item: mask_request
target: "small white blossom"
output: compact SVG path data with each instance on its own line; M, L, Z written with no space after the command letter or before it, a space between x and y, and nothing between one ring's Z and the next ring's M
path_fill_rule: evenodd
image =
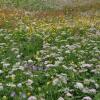
M8 63L3 63L3 67L7 67L11 65Z
M54 67L55 66L59 66L61 63L61 61L55 61Z
M97 89L99 88L99 84L95 83L96 90Z
M25 93L23 93L21 94L22 98L26 98L27 97Z
M60 75L56 75L59 77L60 81L66 84L68 79L67 78L66 74L61 73Z
M3 85L4 84L0 83L0 91L3 90Z
M81 91L84 93L92 94L96 94L96 89L93 89L85 88Z
M22 55L17 55L16 58L20 58L21 56Z
M26 84L29 85L30 85L34 82L30 79L28 79Z
M37 100L37 98L35 96L31 96L27 99L30 100Z
M92 100L92 98L88 96L85 97L84 96L82 100Z
M33 63L33 60L29 59L31 60L28 60L28 63Z
M2 72L4 71L0 70L0 74L4 73Z
M71 93L67 92L66 95L66 96L70 97L73 96Z
M19 66L18 70L19 69L23 71L24 69L24 67L23 66Z
M14 92L13 92L11 93L11 97L13 97L17 94Z
M91 68L92 66L92 64L82 64L82 67L85 68Z
M7 86L10 87L16 87L16 85L12 83L8 83Z
M90 89L89 92L91 94L96 94L96 89Z
M82 90L84 87L82 83L77 82L74 86L76 88Z
M64 58L62 57L58 57L59 61L63 61Z
M84 79L84 84L88 84L86 85L90 84L90 80L88 79Z
M47 64L46 66L47 68L54 67L54 65L52 64Z
M59 97L58 100L64 100L64 98L63 97Z
M18 83L17 86L17 87L21 88L22 87L22 83Z
M60 82L58 78L55 78L52 83L54 85L59 85L59 81Z

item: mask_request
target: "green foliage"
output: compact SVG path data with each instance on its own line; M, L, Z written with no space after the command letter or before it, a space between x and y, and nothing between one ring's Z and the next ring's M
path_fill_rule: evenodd
M100 93L97 93L95 96L94 100L99 100L100 98Z

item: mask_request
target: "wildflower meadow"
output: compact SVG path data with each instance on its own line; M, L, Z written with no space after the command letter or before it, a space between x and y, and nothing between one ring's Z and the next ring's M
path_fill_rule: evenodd
M62 10L50 11L52 10L45 11L43 10L39 12L38 10L34 11L26 10L25 8L21 9L18 5L19 9L15 7L12 10L8 5L8 9L1 6L0 9L0 100L100 100L100 16L98 15L93 16L90 14L77 12L77 13L81 15L74 15L75 12L71 12L73 13L68 15L64 12L68 10ZM22 0L16 3L25 6L19 2L26 0Z

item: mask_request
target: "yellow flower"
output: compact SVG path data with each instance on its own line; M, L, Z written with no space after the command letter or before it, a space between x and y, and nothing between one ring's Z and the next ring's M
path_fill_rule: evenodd
M29 96L32 94L29 92L26 94Z

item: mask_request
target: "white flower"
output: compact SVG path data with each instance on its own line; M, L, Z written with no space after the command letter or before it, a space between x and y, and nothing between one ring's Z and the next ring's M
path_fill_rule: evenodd
M0 91L3 90L3 85L4 84L0 83Z
M82 67L85 68L91 68L92 66L92 64L82 64Z
M23 66L19 66L18 70L19 69L23 71L24 69L24 67Z
M61 81L62 82L66 84L68 79L67 78L66 74L61 73L60 75L57 75Z
M63 97L59 97L58 100L64 100L64 98Z
M16 87L16 85L12 83L8 83L7 86L12 87Z
M11 50L12 52L17 51L19 51L19 49L17 48L12 48Z
M60 61L55 61L54 67L55 66L60 66L58 65L62 62Z
M74 86L76 88L82 90L84 87L82 83L77 82Z
M20 58L21 56L22 55L17 55L16 58Z
M89 89L89 93L92 94L96 94L96 89Z
M60 82L58 78L55 78L52 83L54 85L59 85L59 81Z
M32 80L28 79L26 84L29 85L30 85L34 82Z
M47 68L54 67L54 65L52 64L47 64L46 66Z
M88 96L85 97L84 96L82 100L92 100L92 98Z
M88 88L85 88L81 91L84 93L89 93L88 89L89 90Z
M62 65L62 67L66 70L68 70L68 67L66 65Z
M28 63L33 63L33 60L29 59L31 60L28 60Z
M11 93L11 97L13 97L17 94L14 92L13 92Z
M85 93L92 94L96 94L96 89L92 89L84 88L82 92Z
M13 66L13 68L19 67L21 63L20 62L16 62Z
M27 99L30 100L37 100L37 98L35 96L31 96Z
M64 57L58 57L59 61L63 61Z
M0 70L0 74L4 73L2 72L4 71Z
M66 95L66 96L70 97L73 96L71 93L67 92Z
M18 83L17 86L17 87L21 88L22 87L22 83Z
M66 47L70 50L73 50L77 48L77 46L75 45L70 45Z
M71 52L68 50L64 52L67 54L69 54Z
M17 54L20 52L18 51L13 52L16 54Z
M21 93L22 98L26 98L26 94L25 93Z
M46 61L43 63L47 65L47 64L50 62Z
M95 83L96 90L97 89L99 88L99 84Z
M88 79L84 79L84 84L89 85L91 81Z
M3 67L7 67L11 65L8 63L3 63Z

